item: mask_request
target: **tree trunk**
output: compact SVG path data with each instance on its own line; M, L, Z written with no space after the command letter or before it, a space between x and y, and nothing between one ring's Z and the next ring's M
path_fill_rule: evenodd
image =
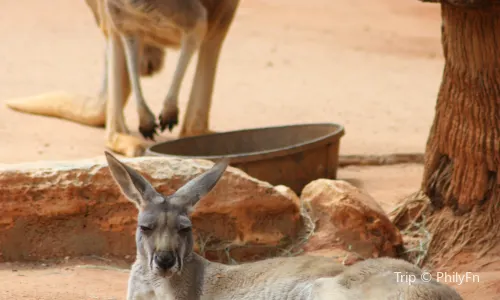
M431 202L433 210L427 223L429 230L433 235L429 250L431 256L441 253L457 253L467 248L483 253L499 242L500 232L500 191L500 177L498 173L500 166L500 5L494 5L487 8L465 8L442 3L442 42L445 60L445 66L435 111L435 116L428 140L425 157L425 166L422 187Z

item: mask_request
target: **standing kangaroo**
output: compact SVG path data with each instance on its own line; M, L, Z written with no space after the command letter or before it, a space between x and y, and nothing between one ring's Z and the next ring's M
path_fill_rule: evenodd
M181 300L280 299L300 300L313 299L360 300L364 299L373 300L402 299L457 300L462 299L452 288L434 281L426 282L421 270L417 267L405 261L389 258L369 259L351 266L345 267L326 257L307 256L275 258L237 265L227 265L208 261L193 251L193 238L190 214L197 202L214 188L228 166L228 160L222 160L207 171L189 181L169 197L158 193L142 175L106 152L106 158L112 175L122 192L139 210L136 236L137 256L132 268L128 283L127 300L163 300L170 299ZM410 285L401 275L413 275L417 280Z
M97 102L90 99L69 97L64 94L51 97L44 96L6 102L10 108L23 112L57 117L88 125L99 126L105 125L105 139L106 147L113 151L130 157L141 155L144 150L144 141L130 134L125 122L123 111L129 95L133 95L139 117L139 131L144 138L153 140L158 128L155 117L144 99L139 76L151 76L162 68L164 57L164 48L180 49L180 55L159 118L159 125L162 132L167 128L171 131L178 123L178 99L182 83L193 55L198 52L197 65L180 136L200 135L212 132L208 124L217 67L221 49L239 4L239 0L85 0L106 39L106 55L103 83Z
M215 76L220 51L240 0L95 0L97 4L102 28L107 38L108 102L106 113L107 146L118 153L141 153L143 149L142 144L132 141L122 117L124 98L122 78L125 72L128 72L132 93L139 116L139 130L145 138L153 138L157 127L154 116L145 102L139 79L140 53L143 44L159 47L180 48L180 54L171 84L163 104L163 108L159 116L160 130L171 129L178 123L178 99L181 86L191 59L195 53L199 52L195 76L181 134L181 137L209 133L208 120Z

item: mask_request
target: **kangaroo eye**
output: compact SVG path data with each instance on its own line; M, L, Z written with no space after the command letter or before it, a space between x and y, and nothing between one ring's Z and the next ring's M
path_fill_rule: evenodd
M148 233L152 231L152 228L145 226L139 226L140 230L144 233Z

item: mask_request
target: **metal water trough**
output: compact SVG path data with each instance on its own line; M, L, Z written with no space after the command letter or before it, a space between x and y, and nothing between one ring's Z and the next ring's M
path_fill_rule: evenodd
M287 185L299 195L305 185L314 180L320 178L336 179L339 154L340 139L344 134L343 126L333 123L314 123L249 129L217 133L207 135L190 137L155 144L147 149L145 155L154 156L171 156L175 157L205 159L215 161L225 156L230 158L231 166L241 169L251 176L275 185Z

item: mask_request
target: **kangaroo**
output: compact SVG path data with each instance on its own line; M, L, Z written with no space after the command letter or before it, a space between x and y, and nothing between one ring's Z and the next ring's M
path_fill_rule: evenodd
M403 260L388 258L369 259L351 266L346 267L328 258L313 256L281 257L234 265L228 265L209 261L193 251L194 242L190 215L197 203L214 188L228 166L228 159L224 159L214 164L210 169L190 180L171 195L166 196L156 191L152 185L138 172L117 159L106 150L105 154L111 174L121 191L138 209L136 240L137 253L136 260L132 266L128 283L127 300L156 300L173 299L177 300L282 299L301 300L324 299L356 300L367 299L436 299L457 300L461 298L452 288L434 281L427 282L419 268ZM401 275L413 275L417 279L410 285Z
M130 134L123 113L129 94L134 99L139 117L139 131L144 139L154 140L159 128L162 132L168 128L170 132L178 123L179 117L178 100L181 87L188 67L195 53L198 52L196 69L182 128L180 133L181 137L212 133L208 125L217 68L221 50L239 4L239 0L85 0L106 40L105 63L101 89L97 100L80 97L76 99L65 94L27 98L6 102L10 108L27 113L58 117L93 126L105 126L105 146L112 151L130 157L143 155L145 145L144 140ZM180 55L159 116L159 125L144 98L140 82L140 76L147 77L156 73L162 68L166 49L180 49Z
M114 151L129 156L139 156L144 150L143 143L130 135L122 117L124 98L122 77L128 72L132 93L139 116L139 130L144 138L154 139L158 125L144 98L139 79L140 51L144 44L162 48L180 49L179 59L159 116L159 126L162 132L167 128L171 131L178 123L178 99L182 82L193 55L198 52L198 61L183 126L179 136L189 136L210 133L208 126L209 114L218 61L222 45L228 32L240 0L96 0L101 22L101 28L107 38L108 100L106 111L106 146Z

